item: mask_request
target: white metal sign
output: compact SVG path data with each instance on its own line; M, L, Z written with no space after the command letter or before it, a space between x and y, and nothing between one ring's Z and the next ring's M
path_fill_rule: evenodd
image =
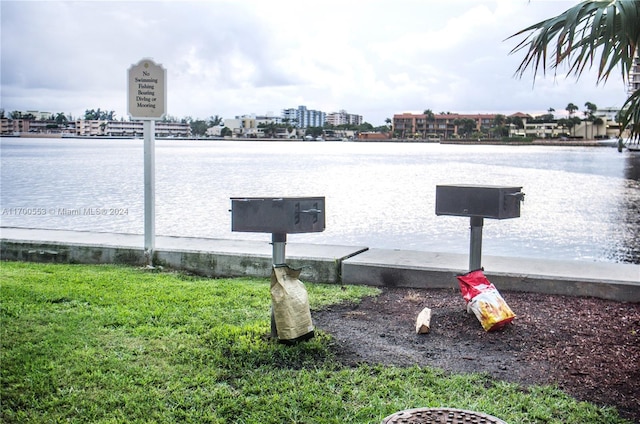
M166 113L166 71L161 65L154 63L152 59L145 58L136 64L131 66L128 71L128 114L134 119L146 119L153 120L163 118Z
M147 58L128 68L128 112L132 119L143 120L144 144L144 250L148 266L153 266L153 261L155 245L155 120L164 118L166 111L166 69Z

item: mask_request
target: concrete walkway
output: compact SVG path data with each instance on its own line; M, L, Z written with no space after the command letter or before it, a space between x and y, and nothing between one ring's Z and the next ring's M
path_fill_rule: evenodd
M290 266L303 269L302 281L399 287L458 289L456 275L468 272L468 255L430 252L374 249L363 246L345 246L286 243L286 261ZM501 290L508 290L596 297L621 301L640 302L640 265L573 261L560 261L490 256L483 256L482 262L487 278ZM119 263L143 266L146 262L143 249L144 239L142 235L0 227L0 255L3 260L73 263ZM157 236L154 264L214 277L252 276L266 278L271 274L272 254L269 235L265 233L265 241L249 241Z

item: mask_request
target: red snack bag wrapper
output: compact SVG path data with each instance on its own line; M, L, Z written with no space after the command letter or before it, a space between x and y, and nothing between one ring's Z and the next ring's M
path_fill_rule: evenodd
M485 331L490 331L497 330L503 327L514 319L515 315L506 303L494 285L485 277L482 268L457 277L464 300L467 302L467 312L473 312L481 324Z

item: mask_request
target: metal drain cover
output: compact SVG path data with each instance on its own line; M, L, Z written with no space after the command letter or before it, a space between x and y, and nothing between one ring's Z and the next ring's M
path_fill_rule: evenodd
M426 424L430 423L435 424L507 424L506 422L495 417L485 414L466 410L447 408L416 408L397 412L385 418L381 424L403 423L412 424Z

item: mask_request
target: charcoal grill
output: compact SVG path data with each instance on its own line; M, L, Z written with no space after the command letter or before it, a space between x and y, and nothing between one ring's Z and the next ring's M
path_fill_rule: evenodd
M285 264L285 247L287 234L321 232L325 229L324 197L240 197L231 199L232 206L231 211L232 232L249 232L272 233L273 265Z
M285 265L285 250L287 234L322 232L325 228L325 197L238 197L231 199L231 217L232 231L239 232L272 233L272 265ZM274 339L277 335L274 316L272 310L271 319L271 333Z
M470 217L471 232L469 262L469 271L481 269L482 233L484 218L497 219L501 220L520 217L520 205L524 200L525 194L521 192L522 187L504 186L458 185L436 185L436 215L445 215Z

